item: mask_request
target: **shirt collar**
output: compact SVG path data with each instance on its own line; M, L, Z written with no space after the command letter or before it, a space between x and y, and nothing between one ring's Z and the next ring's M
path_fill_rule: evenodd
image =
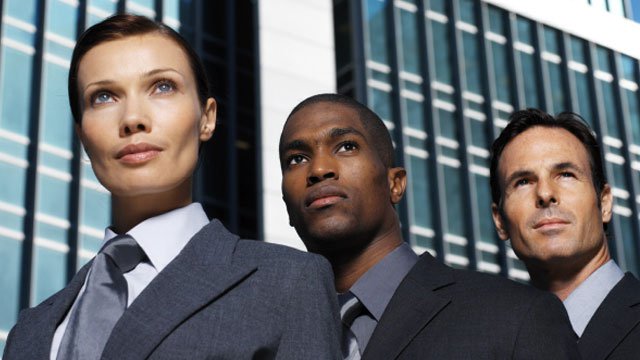
M127 232L127 234L134 238L143 250L152 264L158 272L162 271L180 252L188 242L202 227L206 225L209 221L202 207L199 203L194 203L145 220ZM105 228L104 242L109 240L118 235L110 228Z
M572 326L577 335L581 336L594 313L611 290L625 275L613 260L610 260L594 272L575 289L563 302L570 320Z
M418 260L418 257L407 243L403 243L387 255L357 280L350 290L360 301L378 322L396 290L406 275Z

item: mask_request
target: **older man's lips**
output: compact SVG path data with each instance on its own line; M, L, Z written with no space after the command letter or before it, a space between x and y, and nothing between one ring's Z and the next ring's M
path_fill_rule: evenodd
M141 164L146 162L158 156L158 154L163 150L159 147L151 144L145 143L139 143L137 144L131 144L124 147L116 154L116 158L123 163L132 165Z
M553 218L555 219L545 219L540 221L535 224L533 228L536 229L540 229L544 230L551 229L555 229L560 228L565 226L570 223L569 222L563 219L557 219Z

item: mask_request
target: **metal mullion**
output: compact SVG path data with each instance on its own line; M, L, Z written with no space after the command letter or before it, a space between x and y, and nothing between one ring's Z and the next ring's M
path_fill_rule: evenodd
M553 103L551 96L550 76L547 61L542 58L542 53L545 47L541 45L544 43L544 26L534 21L533 43L534 47L537 51L538 56L534 58L538 67L538 74L539 79L538 96L540 103L540 107L549 113Z
M631 132L630 123L631 122L628 109L628 104L626 99L619 84L615 84L615 94L618 100L617 104L620 110L618 118L618 124L622 133L623 146L622 151L625 162L625 176L627 184L627 190L630 194L630 204L632 212L631 220L633 225L633 239L640 239L640 225L638 217L639 207L636 199L639 190L637 184L634 180L633 171L631 168L632 160L632 156L629 149L629 145L633 143ZM622 72L620 66L620 54L614 52L611 56L613 56L613 78L619 80ZM636 245L636 259L640 259L640 249ZM634 271L640 271L637 267Z
M226 108L227 118L226 124L227 134L227 145L228 157L227 182L228 186L227 193L227 203L229 213L228 222L228 226L232 232L238 233L238 189L237 182L238 174L236 138L237 140L237 80L236 76L237 72L237 50L235 24L236 22L236 5L234 0L225 0L226 12L226 52L225 57L227 68L227 104Z
M82 150L80 140L73 130L73 119L71 119L72 125L68 130L72 132L71 136L72 142L71 150L73 155L71 161L70 171L71 175L69 209L69 218L70 226L67 240L69 248L66 265L66 281L70 281L75 274L78 267L78 251L80 247L80 216L81 210L80 205L81 199L82 155ZM76 35L76 39L83 32L86 26L87 12L87 0L80 0L77 8Z
M519 55L520 51L514 49L514 34L517 34L516 26L517 17L515 13L507 12L507 21L508 25L506 29L507 47L510 59L510 69L513 81L512 84L512 90L515 95L512 106L513 105L515 109L521 109L526 102L526 98L524 94L524 84L522 63ZM495 139L495 130L492 138ZM493 122L492 123L492 128L495 128Z
M30 141L27 152L28 166L26 172L26 179L25 206L26 212L23 225L23 231L25 238L23 243L21 281L20 308L26 308L30 306L32 296L31 289L33 282L33 266L35 231L35 215L38 190L37 185L38 175L37 171L39 158L38 149L40 141L40 115L44 49L44 38L47 1L39 1L36 9L37 19L34 48L31 88L34 95L31 99L29 118L29 137Z
M116 7L116 13L118 14L122 14L126 13L126 4L127 0L118 0Z
M484 111L486 118L485 130L489 139L495 139L497 134L495 130L494 121L495 116L492 104L497 92L495 81L495 76L492 64L493 60L493 54L490 48L492 41L487 41L484 35L486 31L484 25L489 23L488 14L488 5L480 1L480 15L478 31L481 35L480 39L481 43L481 54L482 64L485 71L483 75L483 79L488 86L484 88L483 97L485 98ZM505 242L499 239L496 232L493 237L498 248L498 256L501 276L508 277L508 266L506 248ZM514 78L515 66L514 51L512 45L510 14L507 13L506 18L508 23L507 30L507 49L510 61L509 68L512 79ZM472 199L478 200L477 190L474 183L473 194ZM474 236L481 237L479 228L474 228ZM511 81L512 90L517 94L515 81ZM487 144L488 149L492 144ZM516 95L516 102L518 100ZM489 189L484 190L489 191Z
M352 47L353 76L354 90L354 98L364 104L368 104L366 68L365 51L365 44L364 29L366 25L364 21L363 10L364 3L361 1L357 1L345 0L349 2L350 21L352 25L352 37L351 41Z
M605 174L613 174L612 167L605 158L605 146L603 142L603 138L605 134L606 123L602 92L594 75L596 53L596 45L590 42L588 44L587 59L589 71L588 72L589 78L595 98L594 98L596 118L593 122L595 130L598 135L598 139L600 146L601 155L603 160L603 165L605 169ZM620 241L616 235L621 233L620 226L617 221L613 221L613 216L608 225L608 232L612 235L608 237L614 240L608 243L612 247L611 252L615 257L619 265L626 268L626 263L623 252L624 248L621 246Z
M462 131L458 131L459 154L461 165L459 169L462 175L462 188L463 202L471 211L471 217L465 217L465 237L467 241L467 254L469 262L468 268L473 269L477 269L477 257L474 234L474 230L477 222L477 207L473 206L472 192L471 187L471 174L469 170L469 155L467 149L467 142L470 132L468 121L465 120L464 111L464 102L462 94L465 87L464 59L459 55L464 53L462 48L463 44L462 35L462 30L457 29L456 24L460 12L458 1L453 1L451 5L451 28L454 34L453 38L454 42L453 61L457 66L454 69L454 80L459 90L456 94L455 99L455 104L458 111ZM475 36L480 36L478 32Z
M163 21L164 11L164 1L162 0L156 0L154 1L155 15L155 20L158 21L162 22Z
M396 29L396 9L393 1L389 1L386 9L387 29L388 48L391 72L390 71L392 106L392 116L396 131L394 132L396 145L395 151L398 162L396 166L404 167L407 162L406 155L404 151L404 145L406 141L403 130L405 126L405 114L403 114L401 103L399 69L399 56L397 44L398 40ZM409 242L410 236L410 224L408 214L408 201L405 196L397 206L398 214L402 225L401 229L404 240Z
M257 1L251 1L252 11L253 52L254 56L253 67L254 77L254 102L255 135L254 137L255 141L254 154L256 161L256 179L260 179L255 182L257 198L256 201L256 240L265 240L264 215L264 192L263 185L264 177L262 156L263 146L262 130L263 126L261 120L263 117L261 103L261 68L259 59L261 58L260 52L259 21L259 6Z
M561 68L561 72L563 88L565 95L568 91L571 94L571 86L569 73L568 60L569 58L567 49L569 45L568 44L569 39L567 34L561 31L560 36L560 44ZM562 111L565 111L572 106L571 95L568 100L566 96L563 98L564 102Z
M418 31L419 47L421 63L420 69L422 78L422 92L424 96L423 105L423 113L425 114L424 125L427 132L427 153L428 151L427 166L430 174L433 174L430 188L431 198L439 200L426 205L431 207L430 213L432 214L434 235L433 243L437 258L444 262L444 228L442 211L438 204L446 204L442 191L444 188L442 171L437 163L437 148L435 140L437 135L440 131L438 122L434 120L438 117L433 106L434 94L433 90L431 86L432 78L431 73L435 73L435 60L432 56L435 52L431 35L431 28L426 20L426 8L425 3L430 0L417 1L418 13ZM426 115L431 115L428 119Z

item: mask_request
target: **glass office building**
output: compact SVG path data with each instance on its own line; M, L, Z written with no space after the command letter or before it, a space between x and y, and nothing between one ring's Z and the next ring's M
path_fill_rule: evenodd
M67 98L67 76L71 54L77 35L87 27L116 12L138 13L162 21L182 33L202 55L219 107L219 122L214 139L204 147L194 191L195 198L202 203L209 216L221 219L233 231L249 238L258 237L257 181L259 170L255 147L257 134L254 69L254 9L251 2L222 1L134 0L127 1L95 0L0 0L1 27L0 78L0 355L8 332L17 319L18 310L37 304L65 285L78 268L94 255L101 243L105 226L110 223L110 194L96 179L75 135ZM253 164L241 168L236 164Z
M245 237L302 246L288 223L281 197L277 145L281 126L293 105L312 93L335 91L351 95L373 108L385 121L395 141L397 161L407 168L410 178L406 199L398 207L405 237L418 252L429 251L450 265L499 274L526 282L528 275L507 244L497 239L490 214L488 147L513 110L531 106L553 113L570 109L584 116L599 135L606 161L606 170L615 198L614 219L610 228L612 253L622 267L639 274L640 132L639 51L633 41L640 36L640 1L633 0L246 0L0 0L0 325L0 352L20 309L37 304L67 283L78 267L91 258L100 245L105 225L110 223L110 195L96 180L75 136L67 99L66 78L75 39L84 28L116 12L134 12L160 20L181 32L203 57L219 107L219 122L213 140L205 145L193 194L210 216L220 218L230 230ZM629 28L632 39L601 39L587 28L607 27L602 33L620 34L617 22ZM572 6L591 20L580 28L581 16L566 16Z
M569 110L581 114L598 134L606 162L606 171L615 196L614 218L610 227L612 254L622 267L638 274L640 250L638 207L640 200L640 124L638 59L619 51L615 51L565 30L561 30L499 6L502 1L458 0L371 0L358 2L334 1L338 92L352 95L370 106L386 121L396 145L398 161L409 170L408 198L400 207L405 236L417 250L428 250L450 265L499 274L527 281L528 274L507 243L498 240L491 220L489 178L489 145L506 124L509 114L516 109L535 107L554 113ZM601 12L605 16L632 17L631 2L613 1L563 2ZM637 45L632 42L626 42L629 49Z

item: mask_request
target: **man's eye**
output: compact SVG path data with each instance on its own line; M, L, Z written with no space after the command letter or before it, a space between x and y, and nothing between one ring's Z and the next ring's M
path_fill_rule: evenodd
M559 175L564 178L569 178L574 177L573 173L569 172L563 172Z
M112 96L110 93L102 91L96 94L92 97L92 103L95 104L100 104L109 103L114 101Z
M516 187L521 186L528 184L529 184L529 180L525 179L520 179L516 181L515 184Z
M306 160L303 155L294 155L290 157L288 163L290 165L295 165L300 164L307 161Z
M358 149L358 147L356 143L352 142L345 142L339 147L338 152L353 151Z

